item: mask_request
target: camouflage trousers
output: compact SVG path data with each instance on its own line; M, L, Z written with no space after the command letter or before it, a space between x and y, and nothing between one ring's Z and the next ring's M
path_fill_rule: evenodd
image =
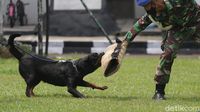
M163 52L160 57L160 61L157 67L156 72L154 79L157 84L165 84L169 82L170 76L171 71L174 60L175 59L178 52L180 48L184 41L187 41L192 39L190 38L195 38L199 40L200 40L200 23L199 25L191 27L186 27L178 29L173 29L165 32L163 36L164 37L162 42L161 47L163 51Z

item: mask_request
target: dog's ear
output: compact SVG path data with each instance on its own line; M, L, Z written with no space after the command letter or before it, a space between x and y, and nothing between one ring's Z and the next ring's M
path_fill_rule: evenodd
M92 53L92 57L98 57L100 55L97 53Z
M85 57L86 60L84 61L90 61L98 57L100 55L97 53L92 53Z
M99 55L100 56L102 56L106 53L103 52L102 51Z
M117 36L115 39L116 43L122 43L122 42Z

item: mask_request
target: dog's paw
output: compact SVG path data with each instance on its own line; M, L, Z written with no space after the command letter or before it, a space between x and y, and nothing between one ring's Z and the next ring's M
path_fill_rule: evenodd
M103 90L108 89L108 87L107 86L103 86L102 89Z

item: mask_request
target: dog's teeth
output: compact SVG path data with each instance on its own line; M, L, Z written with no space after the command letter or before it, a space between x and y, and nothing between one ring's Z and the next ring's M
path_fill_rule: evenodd
M60 60L57 62L66 62L66 60Z

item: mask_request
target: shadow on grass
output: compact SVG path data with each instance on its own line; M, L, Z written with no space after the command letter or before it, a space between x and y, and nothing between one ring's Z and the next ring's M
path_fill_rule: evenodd
M171 97L167 98L169 97L166 98L170 100L175 100L176 98L177 101L190 102L200 102L200 96L175 96Z
M122 101L126 101L135 100L139 98L132 96L122 96L124 97L120 96L89 96L86 98L91 99L100 99L111 100Z
M72 97L72 96L65 94L60 94L57 93L53 94L41 94L33 96L36 98L68 98Z
M46 99L50 98L54 99L58 98L58 99L62 98L61 99L65 98L66 99L74 99L89 100L96 99L109 100L122 101L126 101L135 100L139 98L132 96L86 96L86 98L76 98L69 94L59 94L55 93L57 94L39 94L32 97L27 97L24 95L25 96L16 97L10 96L12 97L4 97L0 99L0 103L12 103L18 101L18 102L22 102L33 99L38 99L36 98L42 99Z
M120 96L85 96L87 97L82 99L99 99L110 100L125 101L135 100L139 98L131 96L122 96L124 97ZM78 99L80 98L76 98L71 95L65 94L59 94L55 93L57 94L51 94L45 95L47 94L40 95L42 94L34 96L36 98L67 98L74 99Z
M196 97L190 96L192 97L178 97L178 99L189 102L200 102L200 97Z

